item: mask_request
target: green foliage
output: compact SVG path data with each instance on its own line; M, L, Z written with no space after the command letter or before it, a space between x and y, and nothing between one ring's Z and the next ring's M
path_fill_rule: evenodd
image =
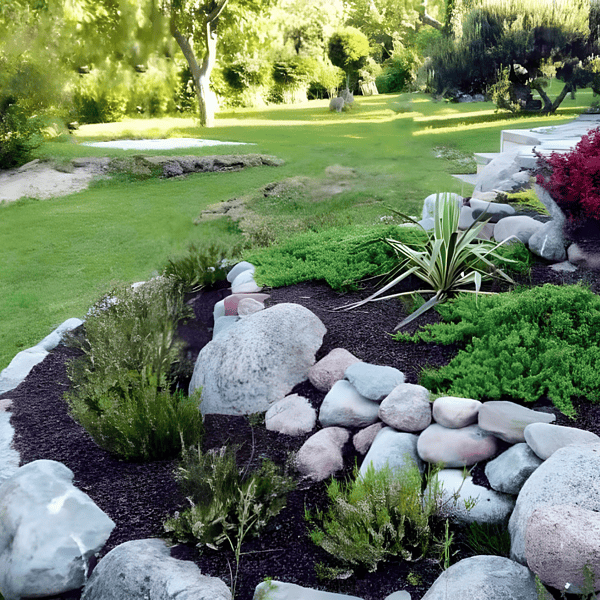
M186 255L168 259L168 263L163 270L163 275L171 279L186 292L198 291L205 287L209 287L218 281L224 280L228 272L230 261L240 253L240 247L228 248L215 243L199 246L195 243L190 243Z
M464 291L479 294L491 293L480 291L482 282L494 278L514 283L504 272L495 266L491 259L506 260L495 252L502 245L476 239L486 222L481 221L483 214L465 231L459 231L458 227L460 214L460 209L456 201L449 195L438 195L435 200L433 221L435 226L432 231L427 233L427 242L416 248L394 239L386 238L386 242L393 248L399 259L398 264L390 271L388 283L366 299L340 308L350 310L369 302L421 293L434 293L433 297L400 323L395 329L396 331L436 305L458 293ZM392 288L407 277L413 274L424 282L430 289L398 293L380 298L381 294ZM464 288L472 284L476 287L474 291ZM410 221L416 223L412 218L400 215Z
M468 525L466 533L466 542L471 551L476 555L493 555L502 556L508 558L510 554L511 541L510 534L506 527L500 525L474 522Z
M379 564L392 558L398 558L409 561L417 560L427 555L431 543L434 526L434 518L439 502L439 491L434 485L432 493L423 494L421 476L417 467L412 465L399 473L387 467L377 470L371 465L362 477L357 468L351 481L344 485L334 479L328 484L327 491L330 503L326 513L318 510L314 516L307 511L305 518L314 526L309 535L312 541L331 555L333 566L320 568L322 575L330 576L365 567L370 573L376 571Z
M600 385L597 374L600 366L600 298L581 285L557 286L547 284L540 287L480 298L478 304L470 297L462 296L437 309L444 319L444 323L429 325L413 336L398 334L395 339L402 341L425 341L443 344L458 343L462 348L448 365L437 370L427 369L422 372L420 383L433 392L477 399L511 399L515 401L534 402L546 393L558 409L568 416L575 416L572 397L583 396L592 402L600 402Z
M89 403L74 396L69 398L69 402L72 416L82 425L99 445L114 455L127 460L162 460L176 457L186 445L197 443L202 439L203 431L202 415L199 410L199 397L188 398L181 392L171 393L167 390L160 390L155 376L149 375L146 381L142 380L138 373L131 372L122 376L116 385L94 396L95 408L90 408Z
M188 500L191 506L167 519L164 524L165 531L177 541L197 543L198 548L217 549L227 542L235 549L245 535L258 535L271 518L277 515L285 505L287 493L295 488L294 480L266 458L259 469L250 473L238 471L235 448L223 447L220 451L202 452L199 447L184 450L181 463L176 473L176 478L182 492Z
M376 79L376 84L379 92L384 93L390 93L406 91L416 78L416 72L420 65L419 59L415 51L411 48L405 47L400 44L395 44L392 55L383 64L383 72Z
M188 313L183 304L181 292L169 278L157 278L135 289L123 287L102 298L87 316L85 327L85 340L72 338L72 343L83 351L83 355L69 364L69 376L72 382L71 390L66 396L72 414L88 431L100 446L126 459L152 459L176 456L183 444L197 443L202 433L202 419L198 409L198 400L188 401L179 394L171 396L168 392L170 370L180 357L180 344L176 339L176 324Z
M539 199L534 189L530 187L530 189L517 192L506 195L506 201L514 205L520 206L527 209L532 209L540 213L540 214L549 216L549 212L543 203Z
M361 32L357 29L352 27L347 27L339 30L330 37L328 47L328 55L332 64L344 70L347 75L347 80L354 73L364 66L370 51L368 38Z
M41 134L43 123L41 119L30 115L28 111L17 103L15 98L4 98L0 97L0 169L6 169L20 166L30 160L31 152L42 144L43 138Z
M419 229L386 225L366 227L355 226L329 229L322 232L309 232L295 236L276 246L252 250L244 254L244 258L256 266L255 279L262 284L274 287L289 285L308 280L325 280L333 289L340 290L357 289L359 281L365 277L385 273L394 265L394 253L390 246L382 240L392 235L408 244L418 244L424 242L425 236Z
M499 106L515 110L527 102L524 97L518 99L515 94L518 86L527 91L542 74L543 63L568 62L572 59L583 60L591 51L585 48L589 4L582 0L571 2L550 3L543 0L481 0L471 4L462 19L462 28L450 25L456 35L438 40L432 47L431 58L428 68L435 93L452 95L457 91L472 93L486 93L488 89L497 79L498 72L502 75L495 89L496 99L500 102Z

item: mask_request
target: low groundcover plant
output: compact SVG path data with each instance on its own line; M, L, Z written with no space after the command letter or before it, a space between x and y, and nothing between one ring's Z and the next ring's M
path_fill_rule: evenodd
M437 308L445 322L426 326L414 335L398 334L394 338L400 341L422 341L443 344L458 343L462 348L448 365L437 370L424 369L419 382L432 392L483 400L509 398L516 401L535 402L546 393L557 408L572 418L576 413L571 399L580 395L593 402L600 402L600 298L582 285L560 286L547 284L542 286L481 298L477 305L470 296L460 296L451 302Z

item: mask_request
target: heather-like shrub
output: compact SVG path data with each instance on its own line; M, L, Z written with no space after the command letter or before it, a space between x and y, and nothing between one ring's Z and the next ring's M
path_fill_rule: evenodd
M194 542L201 551L205 547L217 550L229 540L230 544L244 534L257 535L267 524L269 519L277 515L285 507L287 493L295 488L294 480L270 461L265 459L259 469L249 473L238 469L235 448L223 447L218 451L202 452L199 447L190 447L183 452L181 463L175 475L181 491L186 497L190 506L166 520L164 524L165 531L178 542Z
M538 153L538 169L537 182L546 189L570 221L576 224L589 219L597 221L600 226L600 127L585 134L574 149L565 153L552 153L549 157L545 157Z
M427 555L433 538L434 520L440 505L439 486L433 485L425 494L422 490L422 480L417 466L412 466L397 473L388 467L376 470L372 465L361 476L357 467L353 478L346 485L334 479L326 486L330 503L326 512L318 511L313 515L307 510L304 517L313 527L309 534L312 541L331 555L332 566L320 565L319 570L323 575L333 577L362 568L374 573L380 563L393 558L410 561L417 560Z
M202 433L202 419L198 406L198 399L189 401L179 394L170 395L171 373L181 354L181 345L176 336L176 324L190 312L184 304L182 290L170 279L162 276L134 289L123 287L102 298L87 315L84 339L72 337L72 344L82 350L82 355L70 363L68 371L72 384L66 398L72 414L87 430L100 446L126 459L155 459L177 456L183 445L198 442Z
M458 344L461 349L448 365L439 369L424 369L419 382L432 392L483 400L509 399L513 401L534 402L547 394L556 407L569 417L576 414L571 398L581 396L592 402L600 402L600 298L582 285L562 286L547 285L480 298L477 303L471 296L462 296L436 309L444 319L443 323L428 325L414 335L396 334L395 339L406 342L421 341L443 344Z

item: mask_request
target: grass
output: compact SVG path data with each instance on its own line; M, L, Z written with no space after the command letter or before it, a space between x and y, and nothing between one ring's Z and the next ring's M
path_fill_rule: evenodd
M138 137L199 137L256 144L251 146L219 146L210 148L152 152L161 155L255 153L273 154L287 161L284 166L221 174L195 174L186 179L133 181L125 176L101 182L86 191L53 200L41 201L26 199L0 207L0 369L5 368L16 353L39 342L53 328L69 317L83 317L93 302L116 283L144 280L161 271L170 256L183 253L190 242L238 244L245 240L239 227L224 217L193 224L200 212L210 205L238 197L249 197L248 210L277 236L277 223L293 217L299 230L312 230L340 224L374 224L392 208L410 214L420 214L422 201L430 193L444 191L469 193L471 188L449 176L453 162L438 158L433 148L441 146L465 153L498 151L501 129L555 125L567 122L591 104L591 92L580 91L575 101L567 99L555 117L528 116L515 118L507 113L495 114L493 104L439 104L420 94L402 95L401 101L410 103L411 112L395 113L396 94L357 99L350 113L330 113L325 99L298 105L220 112L213 130L200 129L191 118L128 119L120 123L82 126L68 142L48 141L37 152L37 157L65 161L78 156L132 156L140 152L84 147L80 142ZM346 189L332 195L323 184L321 195L299 193L296 197L262 200L261 189L270 182L301 176L327 183L325 168L336 164L356 170Z

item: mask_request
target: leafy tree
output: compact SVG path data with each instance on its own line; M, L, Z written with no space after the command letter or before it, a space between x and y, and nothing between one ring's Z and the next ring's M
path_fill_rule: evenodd
M361 32L357 29L352 27L346 27L333 34L329 40L328 51L328 55L333 65L341 68L346 72L347 84L349 88L351 74L356 73L360 68L364 66L369 55L370 50L368 38Z
M568 93L593 84L595 80L593 75L594 65L589 58L595 51L589 35L589 0L549 3L544 0L470 0L462 22L462 35L441 40L433 53L430 70L434 90L438 93L452 93L456 90L473 93L493 92L499 108L539 110L546 113L554 112ZM553 103L544 90L545 82L545 65L555 66L557 78L564 82L565 86ZM538 91L543 102L533 101L532 89Z
M377 60L385 60L392 55L394 42L400 41L405 44L411 41L415 31L419 26L419 10L423 0L349 0L348 5L349 13L346 24L357 28L367 36L373 48L379 48Z
M219 34L223 29L247 23L252 15L258 14L269 6L269 0L164 0L163 8L169 19L170 32L177 42L185 58L191 72L198 98L201 124L211 128L214 124L214 114L216 106L216 98L210 87L210 77L217 60L217 49Z

